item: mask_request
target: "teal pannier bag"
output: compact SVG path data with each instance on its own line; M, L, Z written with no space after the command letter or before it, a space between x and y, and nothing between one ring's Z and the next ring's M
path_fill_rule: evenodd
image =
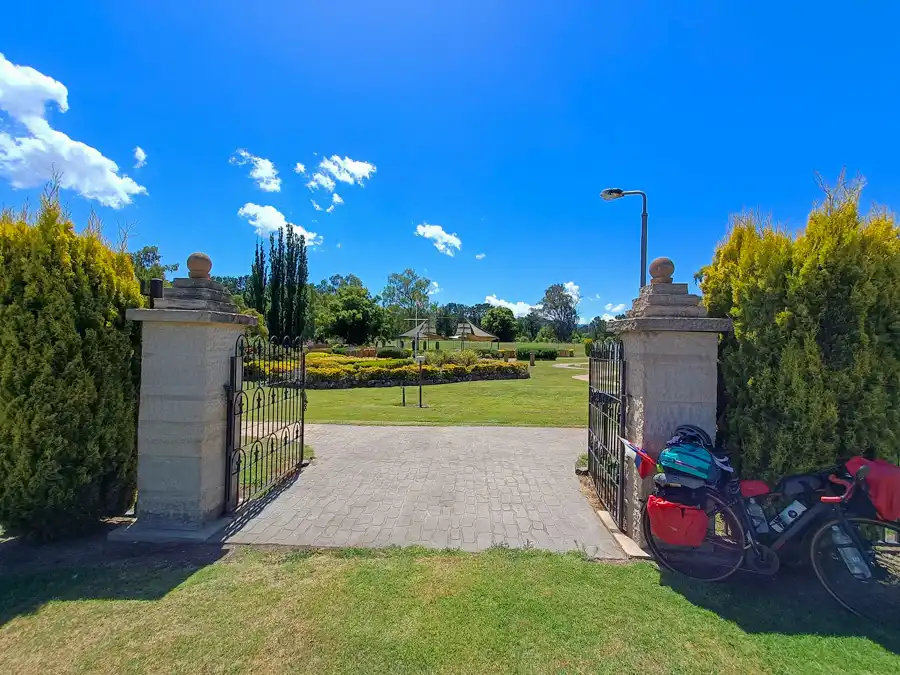
M677 443L666 448L659 454L658 463L667 471L676 472L704 480L708 483L714 484L718 482L720 475L720 470L710 452L699 446L687 443Z

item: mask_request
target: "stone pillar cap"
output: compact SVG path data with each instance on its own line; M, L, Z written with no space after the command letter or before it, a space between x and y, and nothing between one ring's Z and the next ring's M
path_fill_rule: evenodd
M187 260L187 265L190 279L209 279L209 273L212 267L212 262L210 258L207 254L200 252L195 252L190 255Z
M651 284L672 284L675 266L672 260L666 257L658 257L652 261L649 267L649 271L651 276Z

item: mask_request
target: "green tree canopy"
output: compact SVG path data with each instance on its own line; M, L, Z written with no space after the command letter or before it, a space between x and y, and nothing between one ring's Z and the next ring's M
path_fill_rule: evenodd
M485 330L495 335L502 341L511 341L515 340L517 324L512 311L505 307L492 307L484 316L481 327Z
M574 299L567 293L563 284L556 283L547 288L541 303L541 313L552 325L555 336L561 342L568 342L577 324L577 313Z
M149 285L150 279L157 278L168 282L167 273L178 271L179 267L177 263L166 265L162 264L161 255L157 246L145 246L140 249L130 254L130 256L135 276L139 281Z
M732 318L735 333L722 339L720 350L721 397L720 438L735 453L744 476L775 479L786 474L822 468L856 454L898 460L900 433L900 230L889 213L880 210L864 216L859 213L859 185L841 185L837 190L827 191L825 202L810 214L805 230L796 237L749 214L737 217L726 240L717 247L712 263L700 271L701 288L711 316Z
M347 344L358 345L366 345L381 335L384 318L384 311L363 286L347 285L339 288L333 296L328 297L319 318L318 325L323 334L339 338Z
M518 334L526 341L530 341L535 340L536 336L546 321L540 314L538 310L532 309L526 316L522 317L517 320L518 326Z

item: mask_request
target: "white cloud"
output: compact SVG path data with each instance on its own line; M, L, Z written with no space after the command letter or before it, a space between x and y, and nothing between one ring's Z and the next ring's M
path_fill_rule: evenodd
M335 181L321 172L316 172L306 184L307 187L311 190L315 190L321 187L332 193L335 188Z
M272 161L250 154L246 149L238 149L234 155L229 159L230 163L241 166L251 162L253 166L249 176L256 181L259 188L264 191L269 192L279 192L281 189L281 180L278 176L278 172Z
M332 196L332 200L333 204L339 205L344 203L344 201L339 194L335 193Z
M245 218L254 228L257 234L262 236L288 226L293 227L296 233L304 236L308 246L316 246L322 244L323 240L317 233L308 231L301 226L288 222L283 214L272 206L263 206L251 203L247 203L238 210L238 216Z
M480 253L475 255L475 259L480 260L484 259L486 256L486 254L484 253Z
M341 242L338 242L336 246L336 248L340 249L341 247L342 249L342 245Z
M617 304L607 303L604 308L610 313L615 314L622 313L626 308L626 304L624 303Z
M533 309L538 309L541 305L530 305L524 302L510 302L496 297L496 295L490 295L485 297L485 303L495 307L505 307L511 310L516 318L527 316L526 315Z
M45 120L31 116L22 122L30 134L18 138L0 131L0 173L9 179L12 186L17 189L38 187L58 174L61 188L74 190L84 197L116 209L131 203L134 195L147 194L147 190L126 175L120 175L118 165L94 148L71 138L63 133L52 129Z
M368 162L353 160L346 156L342 159L337 155L333 155L329 158L324 158L319 164L319 168L325 173L337 180L345 183L362 185L364 180L369 179L376 171L376 166Z
M576 305L580 302L581 298L580 293L580 287L572 281L570 281L563 284L566 293L571 297L573 301Z
M304 164L299 162L295 164L294 171L294 172L298 174L305 174L306 172L306 168Z
M133 153L135 161L134 168L137 169L141 168L146 165L147 156L145 151L139 146L134 148Z
M335 205L333 204L326 209L325 208L326 213L331 213L334 211L335 207Z
M453 249L460 250L462 242L458 236L454 233L452 234L445 232L442 226L424 223L417 225L415 234L431 240L440 252L452 257L454 253Z
M438 282L432 281L428 291L429 296L435 295L443 291Z
M312 205L316 211L324 211L323 207L318 204L314 199L310 199Z
M11 117L21 120L31 117L44 118L46 102L56 102L61 112L68 111L67 89L63 84L28 66L19 66L10 62L0 52L0 108L8 113Z
M605 313L601 315L601 319L605 320L603 321L608 321L616 319L614 315L607 313Z
M44 118L47 102L55 102L62 113L68 110L68 91L64 85L32 68L13 64L0 53L0 109L21 126L26 135L16 136L0 130L0 174L6 177L15 189L39 187L58 174L61 188L74 190L85 198L95 200L106 206L118 208L131 203L133 195L146 194L147 190L126 175L120 174L118 165L99 151L52 128Z

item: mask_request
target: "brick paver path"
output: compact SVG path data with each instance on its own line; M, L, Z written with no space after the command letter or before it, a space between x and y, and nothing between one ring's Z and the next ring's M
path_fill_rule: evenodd
M624 554L580 492L573 464L585 445L585 430L569 429L494 427L373 427L333 425L307 425L307 442L314 447L318 458L293 483L228 539L232 543L277 544L325 547L411 545L479 551L496 544L563 551L580 550L592 558L623 559Z

